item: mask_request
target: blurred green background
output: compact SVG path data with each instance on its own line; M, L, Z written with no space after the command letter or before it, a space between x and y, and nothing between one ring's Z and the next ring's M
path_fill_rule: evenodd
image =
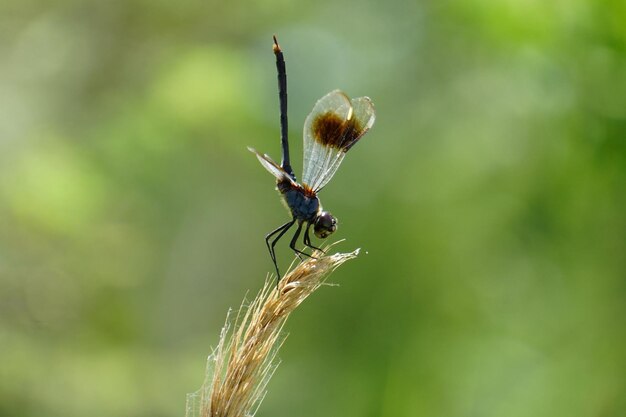
M208 1L4 1L0 7L0 416L183 416L186 394L200 387L210 346L215 346L228 308L238 306L247 291L254 295L272 266L262 237L288 218L274 190L273 179L245 148L250 145L279 159L277 91L270 35L276 33L286 54L289 81L291 144L296 173L301 171L301 126L317 98L338 87L353 96L369 95L377 106L377 121L371 132L355 147L320 198L340 221L338 251L363 247L362 256L340 268L330 280L341 286L323 289L303 305L288 324L289 337L281 353L282 361L258 416L432 416L625 416L626 408L626 4L622 1L473 0L358 2L352 0L224 2ZM287 238L277 249L283 267L292 260Z

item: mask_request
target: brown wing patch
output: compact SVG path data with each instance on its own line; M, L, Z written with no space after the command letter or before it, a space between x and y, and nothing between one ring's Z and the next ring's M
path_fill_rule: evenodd
M312 188L305 184L303 184L302 187L304 193L307 197L312 198L316 197L316 193Z
M312 124L313 135L316 141L322 145L340 149L346 151L357 142L359 138L365 133L362 126L356 118L345 120L332 111L330 111L316 117Z
M310 187L306 184L302 185L295 183L286 177L285 179L277 181L277 188L280 193L284 194L289 191L294 190L302 192L306 196L310 198L316 197L316 192Z

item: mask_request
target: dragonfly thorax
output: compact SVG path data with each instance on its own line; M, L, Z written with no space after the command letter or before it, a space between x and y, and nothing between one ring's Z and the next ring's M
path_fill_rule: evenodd
M288 180L278 181L277 187L282 196L284 203L291 212L292 216L299 221L313 223L321 212L321 206L318 198L315 192L305 188Z

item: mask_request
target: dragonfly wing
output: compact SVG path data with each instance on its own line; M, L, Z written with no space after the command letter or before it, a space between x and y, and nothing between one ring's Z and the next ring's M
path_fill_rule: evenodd
M270 158L268 155L260 153L254 149L248 146L248 150L255 154L263 167L276 177L277 180L281 180L288 179L293 183L293 181L287 172Z
M330 180L336 172L347 152L373 125L375 118L375 110L369 98L363 97L351 100L342 91L336 90L323 97L318 101L305 121L304 130L304 160L303 183L310 187L316 192L322 189Z

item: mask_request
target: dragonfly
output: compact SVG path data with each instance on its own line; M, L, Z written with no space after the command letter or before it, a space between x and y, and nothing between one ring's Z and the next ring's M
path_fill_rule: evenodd
M316 237L325 239L337 230L337 219L329 212L323 209L318 194L331 180L341 164L346 154L363 136L373 126L375 119L375 110L372 102L367 96L351 99L343 92L339 90L332 91L317 101L304 123L303 142L303 167L302 182L298 182L291 166L289 154L287 104L287 81L284 55L274 35L273 49L276 59L280 112L280 131L282 159L279 165L269 156L249 147L248 149L255 154L262 166L275 177L278 190L284 204L289 211L291 219L266 235L265 241L279 281L280 275L275 250L276 243L295 225L297 227L289 246L301 260L316 257L297 248L298 239L304 228L303 243L305 247L324 253L322 249L312 244L310 234L311 226Z

